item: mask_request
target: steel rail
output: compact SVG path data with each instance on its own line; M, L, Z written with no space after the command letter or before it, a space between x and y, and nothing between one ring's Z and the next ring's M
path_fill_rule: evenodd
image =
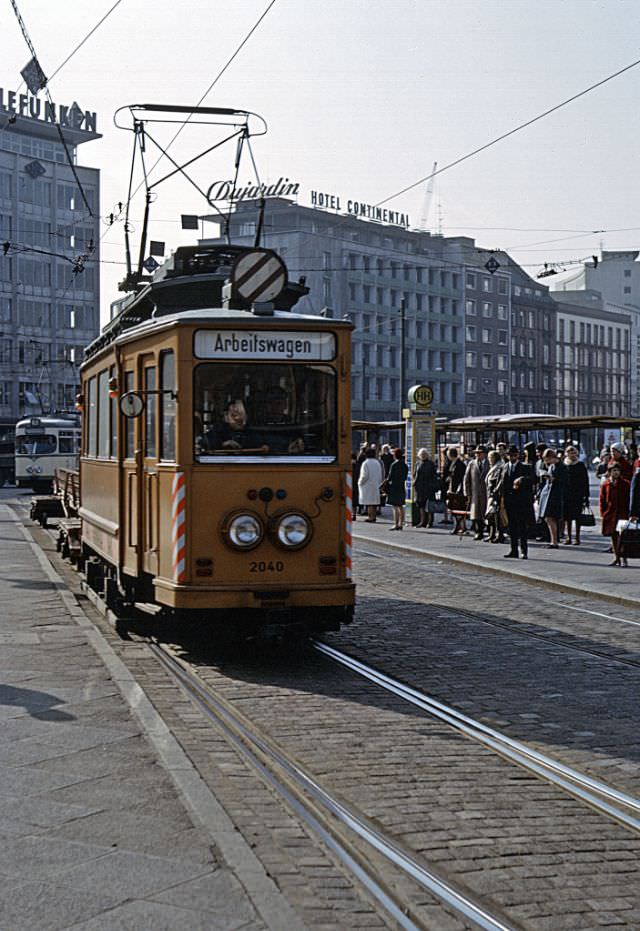
M323 825L305 801L302 791L308 793L311 798L389 861L444 903L485 931L515 931L516 926L490 914L488 910L434 871L429 869L399 845L367 822L363 816L342 804L275 745L250 730L238 714L216 696L180 661L158 644L152 643L151 648L162 664L174 676L204 713L220 727L242 754L282 796L297 813L357 877L401 926L408 931L417 931L421 928L391 897L371 874L363 868L327 824ZM275 764L289 776L300 794L296 796L258 755Z
M617 806L620 805L640 814L640 801L601 782L585 775L509 737L406 685L354 658L320 641L311 640L313 647L320 653L437 718L531 772L543 778L635 832L640 833L640 820Z

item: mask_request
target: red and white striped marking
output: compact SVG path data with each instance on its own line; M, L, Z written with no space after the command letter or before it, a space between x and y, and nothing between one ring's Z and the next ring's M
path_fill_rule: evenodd
M172 552L174 580L179 583L185 582L186 578L186 486L184 473L175 473L172 484Z
M263 249L256 249L239 257L234 264L232 275L232 281L236 293L245 300L251 302L267 302L278 296L286 284L287 278L287 273L285 265L277 254L271 250Z
M353 510L352 479L352 473L347 471L346 475L345 498L345 515L346 519L345 528L345 559L346 577L350 579L352 576L352 532Z

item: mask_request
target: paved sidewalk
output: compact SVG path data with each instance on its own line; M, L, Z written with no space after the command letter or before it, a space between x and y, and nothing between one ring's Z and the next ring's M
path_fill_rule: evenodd
M187 759L149 702L101 634L94 628L7 505L0 503L0 793L2 804L0 819L0 931L144 929L259 929L267 927L301 928L298 920Z
M600 527L582 529L580 547L561 544L558 550L546 549L545 544L530 541L528 561L503 559L510 546L474 541L472 533L462 537L450 535L451 525L440 525L441 515L436 515L436 524L433 529L420 529L406 526L401 532L390 531L392 524L390 508L385 508L381 517L375 524L368 524L359 516L353 526L354 552L366 547L367 541L374 541L397 550L411 550L437 559L459 563L479 569L523 578L577 594L608 598L621 603L640 604L640 560L630 560L627 569L609 566L613 556L606 551L610 540L601 536Z

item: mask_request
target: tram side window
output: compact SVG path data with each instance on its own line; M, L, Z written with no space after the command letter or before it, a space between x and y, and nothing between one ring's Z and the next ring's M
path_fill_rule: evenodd
M156 458L157 453L156 440L157 404L156 383L156 370L155 366L150 366L144 369L145 379L145 458Z
M88 382L88 399L86 417L87 415L87 448L86 452L88 456L93 457L97 456L98 440L98 420L97 397L97 379L94 375Z
M98 456L101 458L109 458L109 443L110 439L109 422L109 414L110 410L109 397L109 389L108 385L109 375L108 369L99 373L98 380Z
M160 456L162 460L175 461L176 455L176 400L174 396L176 383L175 374L175 359L173 351L167 351L162 354L160 363L161 377L160 411L161 417L161 445Z
M118 421L117 397L115 391L109 398L110 418L110 430L109 453L109 459L117 459L117 443ZM115 378L116 372L115 366L110 369L110 379Z
M124 418L125 424L124 428L125 434L124 438L125 440L124 459L130 459L134 457L135 427L135 421L133 417ZM125 371L125 393L134 390L134 375L133 371Z

